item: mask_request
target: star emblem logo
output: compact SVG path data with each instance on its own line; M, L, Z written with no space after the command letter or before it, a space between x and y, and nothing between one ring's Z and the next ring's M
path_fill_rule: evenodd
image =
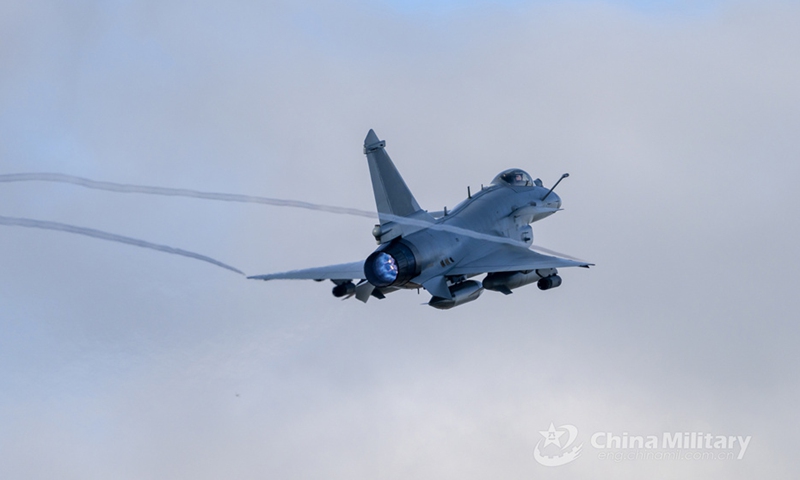
M573 461L581 455L582 444L575 446L574 445L578 432L576 427L572 425L566 424L557 427L551 422L549 428L543 431L538 431L543 438L539 440L533 452L535 460L542 465L551 467L564 465ZM567 432L567 437L563 438L561 437Z
M548 430L544 431L538 431L544 437L545 441L543 447L546 447L547 445L554 444L561 448L561 443L560 438L565 432L556 429L551 421L551 423Z

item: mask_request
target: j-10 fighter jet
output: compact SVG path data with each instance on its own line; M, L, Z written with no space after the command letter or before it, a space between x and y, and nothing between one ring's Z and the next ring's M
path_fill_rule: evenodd
M483 187L450 211L429 213L421 208L385 150L386 144L370 129L364 144L380 223L372 231L379 247L364 260L343 264L249 277L262 280L285 279L330 279L335 285L332 292L335 297L346 298L354 296L365 303L371 296L382 300L386 294L402 289L426 289L432 296L427 305L440 309L448 309L477 299L485 289L511 295L513 289L535 282L542 291L561 286L562 280L556 268L578 266L587 268L592 264L579 260L541 254L530 249L533 239L531 223L546 218L560 209L562 200L552 190L544 187L539 179L532 179L524 170L510 169L499 173L488 187ZM487 273L482 281L469 279Z

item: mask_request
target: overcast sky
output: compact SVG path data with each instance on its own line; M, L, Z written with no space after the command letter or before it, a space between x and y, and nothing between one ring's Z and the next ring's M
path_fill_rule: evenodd
M362 142L373 127L424 209L451 207L506 168L521 167L550 186L564 171L571 174L558 188L565 210L534 225L535 243L597 263L593 269L563 269L563 286L545 293L529 285L507 296L487 291L478 301L443 312L428 307L426 292L399 292L367 304L332 298L329 282L258 282L193 259L65 233L0 225L0 477L33 479L250 478L408 479L653 478L796 478L800 392L797 220L800 113L800 6L793 2L570 1L352 1L196 2L120 1L8 1L0 3L0 173L59 172L101 180L283 198L371 210L375 207ZM286 208L104 192L51 183L0 183L0 215L45 220L92 228L206 254L252 275L364 259L375 247L370 219ZM636 435L689 432L752 437L743 460L601 460L589 441L593 432ZM532 452L550 425L575 425L584 455L566 466L538 465Z

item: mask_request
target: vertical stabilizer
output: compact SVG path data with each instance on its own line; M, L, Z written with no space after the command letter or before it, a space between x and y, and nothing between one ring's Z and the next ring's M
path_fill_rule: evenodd
M365 138L364 147L364 152L367 156L376 204L382 228L392 222L392 216L399 217L412 217L422 220L434 222L433 217L421 209L416 200L385 150L385 141L380 140L373 130L370 130ZM418 230L420 227L412 227L396 224L391 227L395 233L392 237L410 233L409 229ZM389 229L384 229L388 233Z

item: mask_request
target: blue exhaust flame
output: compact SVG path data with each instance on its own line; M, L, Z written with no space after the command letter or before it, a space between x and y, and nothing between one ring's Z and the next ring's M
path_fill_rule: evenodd
M391 255L385 253L381 253L375 257L373 265L374 265L374 271L377 277L383 282L388 285L392 283L397 279L398 271L398 267L396 261Z

